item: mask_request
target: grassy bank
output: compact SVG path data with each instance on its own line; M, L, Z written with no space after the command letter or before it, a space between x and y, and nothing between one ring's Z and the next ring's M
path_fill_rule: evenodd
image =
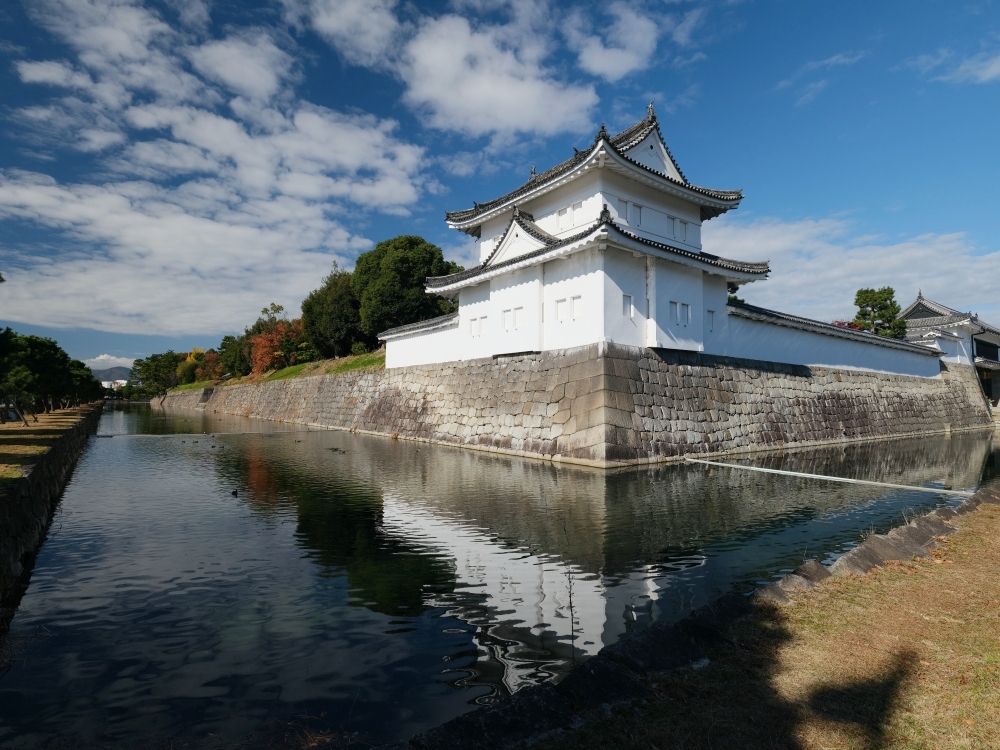
M29 426L25 428L21 422L8 422L0 426L0 490L14 480L21 478L26 468L35 463L38 459L63 433L74 425L94 407L88 406L69 409L57 410L48 414L39 414L37 423L28 416Z
M755 616L732 627L728 640L709 647L710 664L702 669L679 671L655 682L656 700L642 707L621 713L542 745L546 750L613 747L626 749L735 748L996 748L1000 743L1000 506L985 505L956 522L960 529L935 551L932 560L895 564L860 578L832 578L783 607L759 605Z
M327 374L334 375L359 371L377 371L385 368L385 349L373 352L294 365L280 370L234 378L224 381L206 381L187 384L175 387L169 392L177 392L208 387L227 386L240 383L256 383Z

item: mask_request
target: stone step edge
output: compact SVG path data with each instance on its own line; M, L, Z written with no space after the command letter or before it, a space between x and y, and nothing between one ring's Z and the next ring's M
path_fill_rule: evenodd
M958 517L975 510L984 504L1000 505L1000 487L985 487L980 489L955 509L940 508L913 519L906 524L893 529L887 534L870 534L859 545L840 556L828 569L814 560L808 561L774 583L759 587L752 593L752 598L779 604L790 604L797 594L815 587L824 580L832 576L856 575L863 576L875 568L884 567L890 562L929 557L937 542L955 531L952 521Z

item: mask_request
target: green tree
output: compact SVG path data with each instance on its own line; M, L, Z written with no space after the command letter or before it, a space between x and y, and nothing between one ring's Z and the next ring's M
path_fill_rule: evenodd
M0 396L5 404L13 404L19 412L26 411L31 414L57 407L63 407L103 398L103 389L90 370L82 361L72 359L54 340L36 336L22 336L8 328L0 333Z
M323 281L322 286L309 294L302 303L302 323L306 336L322 357L339 357L351 352L355 343L369 344L371 338L362 331L360 323L359 300L352 286L352 274L339 268L335 261L331 272Z
M428 319L451 312L455 309L454 303L442 297L427 294L424 284L427 277L447 275L464 269L454 263L444 260L441 249L417 236L403 235L377 244L374 249L359 256L351 282L359 301L360 328L367 336L372 337L387 329Z
M140 386L145 394L152 396L162 395L178 384L177 368L187 357L169 350L164 353L153 354L144 359L138 359L133 362L129 380L134 385Z
M879 289L863 288L857 291L854 304L859 308L854 320L862 329L883 337L899 339L904 338L907 330L907 323L905 319L898 318L901 309L894 297L894 289L890 287L884 287Z
M228 374L234 376L243 376L249 374L252 368L250 353L250 345L245 334L238 336L227 335L223 337L219 347L218 354L222 364L223 374Z

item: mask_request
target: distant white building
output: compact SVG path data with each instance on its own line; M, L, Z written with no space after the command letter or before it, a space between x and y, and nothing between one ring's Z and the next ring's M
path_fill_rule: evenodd
M100 381L103 388L114 390L119 390L127 384L128 380L113 380L111 381Z
M985 394L996 407L1000 398L1000 347L1000 329L982 320L975 313L958 311L924 297L920 291L916 300L901 312L900 317L908 321L907 338L911 342L921 343L941 352L943 361L975 366Z
M728 294L744 284L767 278L769 263L728 259L702 250L702 223L739 206L742 191L710 189L691 184L680 170L663 138L651 104L644 119L613 137L602 126L591 146L501 197L445 216L449 226L477 238L480 265L453 275L427 279L427 292L458 299L458 312L380 333L387 347L386 365L390 368L561 349L603 342L784 362L876 370L933 377L939 374L938 354L923 347L745 305L728 305Z

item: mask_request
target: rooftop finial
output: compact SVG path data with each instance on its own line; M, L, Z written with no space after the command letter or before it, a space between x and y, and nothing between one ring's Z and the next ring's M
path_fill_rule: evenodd
M535 164L531 166L530 174L530 178L532 178L536 177L536 169Z
M613 223L613 220L607 204L605 203L601 212L599 216L599 222L603 224L606 223Z
M918 287L918 298L922 298L922 289L919 289Z
M647 119L651 122L655 121L656 117L652 99L647 106Z
M595 137L595 143L596 143L602 140L609 140L609 135L606 129L604 121L602 122L599 130Z

